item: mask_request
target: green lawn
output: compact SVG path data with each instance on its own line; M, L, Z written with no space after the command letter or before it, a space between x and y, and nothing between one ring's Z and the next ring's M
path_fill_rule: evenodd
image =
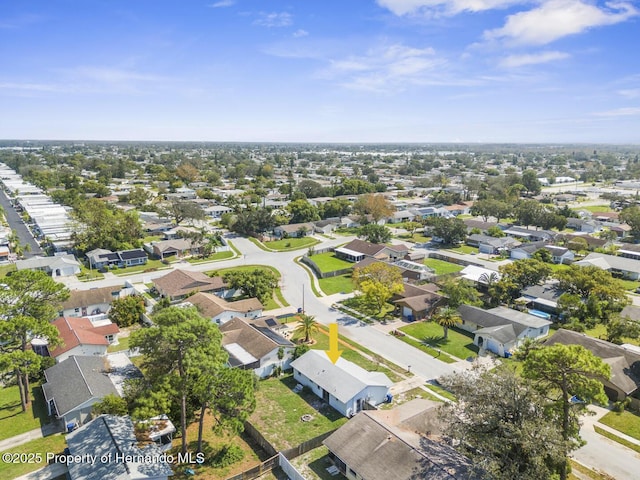
M607 204L602 204L602 205L580 206L579 206L573 209L576 210L585 210L591 212L613 212L614 210L610 208L611 207Z
M398 382L404 379L391 369L384 365L382 361L377 358L373 360L367 358L357 351L361 349L352 342L347 342L340 336L339 350L343 350L342 357L347 360L352 362L369 371L379 371L384 373L394 382ZM312 337L315 342L310 348L317 350L329 350L329 341L328 332L323 329L314 333ZM299 335L295 335L294 340L299 339Z
M435 392L443 397L455 402L457 401L457 399L452 393L437 385L431 384L432 383L428 383L424 385L426 388Z
M421 342L409 337L396 337L405 343L414 347L433 357L437 358L441 361L449 364L457 361L445 353L439 353L436 349L432 348Z
M600 419L600 422L627 435L640 440L640 416L628 411L621 412L610 412Z
M553 273L569 269L569 265L564 264L560 264L551 263L547 264L551 269Z
M606 330L606 325L602 324L597 324L594 328L585 330L585 334L591 337L601 339L606 339L607 335ZM640 345L640 339L636 339L627 337L622 337L622 343L629 343L635 345Z
M82 265L81 266L81 273L76 275L77 279L82 281L86 281L99 280L104 278L104 274L100 273L97 269L89 269Z
M123 275L127 275L141 272L152 271L169 268L167 265L160 260L154 259L149 259L146 264L114 269L109 271L119 276Z
M326 469L333 464L329 457L329 452L327 447L321 446L295 458L291 462L302 475L305 479L312 480L346 480L346 477L338 473L332 476Z
M334 252L327 252L320 254L315 254L309 258L317 265L321 272L331 272L348 268L352 268L354 264L350 262L343 260L335 256Z
M273 378L261 381L256 395L256 402L259 406L249 419L276 449L285 449L293 447L316 436L339 427L348 420L312 393L302 392L298 394L291 391L297 383L291 374L279 379ZM311 421L303 422L301 416L309 413L313 417Z
M16 271L16 267L15 264L6 264L8 265L4 265L0 266L0 278L4 277L10 272Z
M434 270L436 275L440 275L447 274L456 273L462 270L464 266L459 265L449 262L433 258L426 258L423 263Z
M192 257L187 259L188 262L194 264L207 262L224 260L230 258L234 256L234 252L230 250L226 251L217 252L207 257L203 258L199 256L197 257Z
M358 312L363 315L380 321L394 319L394 312L396 308L392 303L387 303L383 306L381 311L377 311L377 307L373 307L373 308L364 301L364 296L358 295L343 301L342 303L346 306Z
M130 349L129 348L129 337L126 337L122 338L118 338L118 344L116 345L110 345L107 350L108 353L121 351Z
M0 441L28 431L39 428L43 425L49 423L49 419L46 404L43 396L42 389L38 384L31 384L31 393L32 402L30 406L24 414L21 410L20 397L19 391L17 386L4 387L0 389Z
M264 242L264 245L268 248L272 250L281 251L288 251L300 249L309 247L316 244L320 243L317 239L310 237L303 237L301 238L290 238L268 242Z
M352 279L351 274L346 274L338 276L321 279L319 279L319 285L322 290L326 295L330 295L343 292L345 293L349 293L353 292L354 288Z
M18 453L40 454L40 458L33 457L33 460L42 460L39 462L35 461L34 463L21 462L11 463L0 462L0 478L7 479L16 478L30 472L40 469L46 465L46 455L48 452L52 454L62 454L66 445L65 437L61 434L57 434L42 438L36 439L21 445L6 450L6 452L20 454Z
M429 321L417 322L401 327L400 330L425 343L435 348L439 348L445 352L461 359L477 356L478 351L478 347L473 344L473 338L472 334L456 329L449 329L447 341L443 337L443 328L435 322Z
M458 253L463 254L478 254L480 250L476 247L474 247L466 245L461 245L455 248L448 248L447 250Z

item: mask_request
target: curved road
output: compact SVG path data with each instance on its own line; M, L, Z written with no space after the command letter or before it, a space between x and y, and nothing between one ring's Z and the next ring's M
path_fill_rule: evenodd
M377 353L386 359L407 370L410 365L412 372L428 381L452 373L465 365L458 368L440 361L409 345L371 326L362 326L353 318L341 312L332 310L331 305L335 300L335 296L318 298L313 295L310 285L311 281L305 269L293 261L305 253L305 249L288 252L266 252L244 237L231 237L233 243L242 254L234 259L217 262L194 265L187 263L174 264L174 268L192 271L208 271L236 266L257 264L270 265L278 269L282 273L281 288L283 295L294 311L303 305L303 294L305 311L322 324L339 323L341 334ZM72 289L87 289L108 286L120 286L126 281L133 283L145 282L166 275L169 270L162 270L153 272L136 274L130 276L120 277L108 274L106 279L90 282L81 282L73 277L57 279ZM319 245L323 248L340 245L350 240L347 236L332 240L324 241Z

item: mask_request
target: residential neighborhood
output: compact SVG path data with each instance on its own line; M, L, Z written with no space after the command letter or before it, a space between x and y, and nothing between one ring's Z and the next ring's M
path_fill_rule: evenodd
M633 429L639 419L640 293L640 208L635 188L626 183L636 175L635 153L547 147L542 154L524 147L501 151L487 147L452 151L404 146L371 146L366 154L350 146L208 147L50 143L38 147L14 146L0 150L5 258L0 265L0 304L6 324L2 339L4 414L0 448L3 452L53 453L58 460L0 467L3 478L175 478L442 479L494 478L502 460L491 448L493 440L456 421L440 407L472 415L474 388L512 380L535 415L536 427L550 434L539 442L552 445L556 435L589 438L587 446L546 448L540 479L564 472L572 478L597 478L598 471L619 479L634 478L640 441ZM558 355L551 365L584 363L587 372L569 392L572 432L561 432L562 418L543 412L562 411L562 394L551 403L538 389L562 393L561 386L548 386L553 374L540 371L546 355ZM131 457L112 466L64 463L65 456L114 455L118 452ZM575 182L549 181L559 165L565 165ZM612 177L592 170L598 161ZM210 161L224 152L226 161Z

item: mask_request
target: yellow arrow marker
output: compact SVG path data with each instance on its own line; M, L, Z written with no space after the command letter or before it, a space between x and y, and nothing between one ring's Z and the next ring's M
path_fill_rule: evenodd
M329 325L329 350L325 351L331 361L335 364L338 361L343 351L338 349L338 323L333 323Z

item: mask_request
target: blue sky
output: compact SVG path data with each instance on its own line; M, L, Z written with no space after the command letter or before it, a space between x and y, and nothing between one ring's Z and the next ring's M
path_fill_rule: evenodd
M284 2L265 0L25 0L0 2L0 138L43 139L259 141L288 142L579 142L640 143L640 1L532 0L301 0Z

